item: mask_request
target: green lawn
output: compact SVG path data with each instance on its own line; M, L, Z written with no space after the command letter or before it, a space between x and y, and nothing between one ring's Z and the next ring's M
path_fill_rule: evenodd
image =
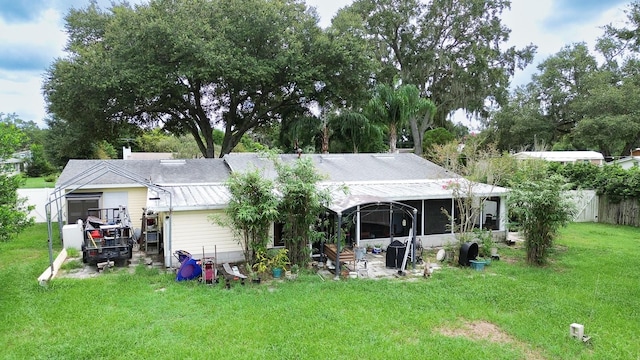
M180 358L305 359L327 358L356 359L640 359L640 265L640 229L594 224L573 224L564 230L547 268L532 268L525 265L523 248L500 248L501 258L483 272L450 267L436 272L431 278L414 281L392 280L324 280L312 273L304 274L296 281L234 287L230 290L188 282L175 282L172 275L138 266L135 275L119 270L90 279L53 279L47 287L40 287L35 280L48 264L45 226L39 224L15 241L0 244L0 359L176 359ZM499 334L494 339L464 336L465 324L481 324ZM586 334L592 337L590 344L584 344L569 337L569 325L575 322L584 324Z
M37 177L33 178L29 177L25 177L26 183L20 187L23 188L54 188L55 186L55 182L49 182L45 181L45 177Z

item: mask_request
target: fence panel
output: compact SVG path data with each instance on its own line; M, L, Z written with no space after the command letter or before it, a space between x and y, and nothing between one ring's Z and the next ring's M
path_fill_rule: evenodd
M600 222L611 224L626 225L640 227L640 205L638 199L629 199L616 203L610 201L607 196L600 196L599 215Z
M577 211L573 220L575 222L598 222L599 210L599 198L594 190L574 190L566 192L570 199L573 203Z
M27 204L35 206L35 208L31 211L29 215L35 218L36 223L41 223L46 222L46 215L45 206L49 199L49 195L53 192L54 188L39 188L37 189L18 189L18 196L22 198L27 198ZM57 222L57 210L55 205L51 207L52 215L52 219Z

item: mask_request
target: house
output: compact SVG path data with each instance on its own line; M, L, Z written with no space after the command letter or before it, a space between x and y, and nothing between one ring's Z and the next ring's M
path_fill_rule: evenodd
M26 170L27 164L31 157L31 151L29 150L14 153L11 158L0 160L0 170L9 175L16 175L21 173Z
M122 155L123 160L164 160L173 158L173 154L166 152L132 152L131 147L123 147L123 157Z
M637 149L632 150L630 156L624 157L619 159L612 162L612 164L616 164L623 168L624 170L629 169L635 166L640 166L640 148L635 148Z
M82 216L88 208L126 206L133 221L142 220L145 212L157 213L163 236L165 266L171 266L177 262L171 255L176 249L184 250L196 255L210 256L216 253L218 260L232 262L243 260L243 253L231 230L212 221L212 217L223 217L225 208L230 198L225 182L232 172L242 172L255 168L261 169L265 177L275 178L276 174L271 160L255 153L231 153L220 159L158 160L70 160L60 176L56 188L66 213L66 222L72 223ZM328 210L343 216L352 241L364 244L388 244L395 238L409 237L412 228L424 246L440 246L453 240L452 221L442 210L455 214L460 213L451 184L471 184L481 212L474 219L476 226L493 230L495 234L506 236L506 189L483 184L470 183L456 175L418 156L408 153L389 154L311 154L302 156L311 158L318 172L327 177L317 185L331 190L333 201ZM283 246L281 239L282 224L273 224L270 234L272 247ZM291 162L299 157L294 154L279 155L280 161Z
M585 162L600 165L604 164L604 157L601 153L594 151L525 151L514 154L514 157L518 159L540 159L555 162L559 162L564 164L569 163L581 163Z

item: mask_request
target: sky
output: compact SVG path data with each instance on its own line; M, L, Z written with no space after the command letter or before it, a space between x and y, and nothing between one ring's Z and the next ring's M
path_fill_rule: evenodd
M64 30L64 17L70 8L85 8L90 0L0 0L0 113L13 114L26 121L34 121L41 127L45 126L44 120L47 116L41 89L44 75L49 66L58 58L66 56L63 50L67 40ZM509 44L520 48L532 43L538 46L537 54L532 64L523 71L517 72L512 82L513 86L528 83L532 74L536 72L536 65L560 50L566 45L578 42L586 42L592 50L596 39L603 34L602 26L609 24L623 27L625 18L624 11L632 0L512 0L511 10L503 14L503 24L512 30ZM321 18L320 26L326 27L339 9L351 4L353 0L306 0L307 5L316 7ZM102 8L109 8L110 0L97 0ZM133 0L129 3L141 2L143 0Z

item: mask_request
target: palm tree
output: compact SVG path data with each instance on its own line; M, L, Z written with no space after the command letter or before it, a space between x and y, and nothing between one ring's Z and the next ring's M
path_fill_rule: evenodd
M404 93L407 100L407 105L409 113L409 122L414 143L414 153L417 155L422 155L422 144L425 132L429 129L434 127L434 116L436 112L436 106L430 99L422 98L420 95L420 91L416 85L406 85L403 90Z
M367 108L368 117L374 122L385 126L389 137L389 152L396 152L396 147L398 134L398 130L403 128L410 124L412 128L412 134L414 138L414 148L419 148L421 154L421 146L422 136L430 124L435 112L435 105L429 100L420 97L420 91L416 86L411 84L395 86L390 86L385 84L381 84L376 87L373 98L369 102Z
M353 153L358 153L360 147L373 139L379 139L381 136L382 129L374 124L363 114L357 111L351 110L343 110L338 113L335 113L330 117L329 124L334 133L339 133L344 141L351 143Z

